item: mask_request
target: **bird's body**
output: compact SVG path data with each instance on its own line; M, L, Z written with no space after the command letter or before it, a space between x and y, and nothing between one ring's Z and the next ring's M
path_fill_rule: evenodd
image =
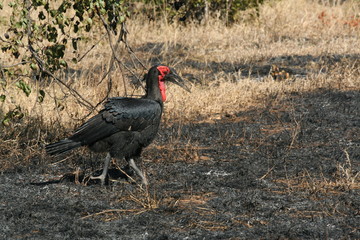
M88 146L93 152L108 152L105 163L102 175L92 178L98 178L104 183L111 157L119 159L125 158L129 164L142 179L143 183L147 184L146 178L137 167L134 160L139 159L143 148L149 145L154 139L158 131L161 119L163 108L163 102L166 98L164 85L162 85L166 79L171 80L183 87L185 86L170 77L178 77L174 71L172 73L170 68L162 65L158 65L151 68L146 77L146 95L142 98L128 98L122 97L110 98L106 103L103 110L79 127L72 136L55 143L46 146L46 151L52 155L67 152L75 148L82 146Z
M52 145L47 145L47 152L50 154L56 154L69 151L79 146L88 146L93 152L108 152L113 156L120 158L127 158L141 154L141 149L149 145L155 137L158 130L161 118L162 110L161 104L153 100L147 99L125 98L110 98L105 105L105 108L77 129L74 134L70 137Z

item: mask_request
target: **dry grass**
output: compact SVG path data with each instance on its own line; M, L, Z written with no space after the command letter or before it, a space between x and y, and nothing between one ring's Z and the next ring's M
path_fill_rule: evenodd
M155 47L148 46L144 51L135 52L143 59L156 58L176 68L182 73L192 73L201 83L212 83L192 87L192 93L188 94L177 88L171 88L169 101L166 105L168 118L173 119L179 117L193 121L199 116L209 116L230 111L240 111L261 104L262 100L273 94L281 95L290 91L310 91L322 87L339 88L343 90L350 88L355 89L360 87L358 73L351 73L357 66L352 68L351 63L341 66L332 66L332 70L324 74L314 74L298 81L290 82L275 82L266 77L262 82L254 81L254 77L244 77L241 73L241 69L232 72L219 70L215 73L211 72L211 62L233 66L239 63L244 64L255 65L277 56L308 55L317 56L337 54L359 54L360 44L359 38L360 28L345 23L359 12L359 6L351 1L342 5L331 7L318 4L312 1L293 1L273 1L261 7L259 20L251 23L245 21L226 28L221 22L215 19L206 26L190 24L185 27L177 24L162 24L136 19L128 22L129 42L135 48L150 43ZM48 94L43 104L38 104L36 94L27 97L10 84L6 90L10 95L16 93L16 97L9 98L2 108L3 112L19 104L29 116L42 115L45 122L59 121L65 124L75 125L73 119L81 118L88 112L76 103L66 90L57 85L45 86L38 83L31 83L32 89L45 89ZM106 67L110 50L106 41L102 41L81 64L81 68L90 71L70 80L71 86L92 103L96 103L106 95L106 83L97 85ZM117 69L113 74L114 84L111 96L124 95L124 89L121 70ZM323 11L331 19L325 23L321 18ZM66 106L62 112L56 111L55 104ZM204 67L191 66L190 61L202 63ZM81 51L86 51L91 43L81 47ZM127 84L128 93L132 93L131 86ZM139 89L134 94L142 94ZM320 70L322 66L316 66Z
M354 170L352 166L352 162L347 151L344 149L345 159L345 163L338 163L336 167L336 171L333 177L331 178L323 176L315 176L311 174L305 169L302 175L296 178L280 179L274 181L281 184L287 189L278 193L300 192L308 192L311 196L315 196L318 194L342 194L349 190L360 190L360 172Z
M283 81L273 81L270 75L257 77L251 73L252 67L265 65L271 58L283 56L303 56L310 55L314 57L354 54L360 54L360 27L355 24L360 6L351 0L342 5L330 6L319 4L315 1L299 0L271 1L260 8L260 18L256 21L247 21L246 12L242 18L245 20L226 28L221 21L214 19L207 25L189 24L185 26L176 23L172 24L152 22L142 19L133 19L128 22L128 40L137 55L148 67L157 60L174 67L185 76L192 74L198 84L193 84L191 95L176 87L170 87L168 101L165 105L164 123L207 121L254 107L264 107L269 97L274 97L279 101L290 92L306 92L321 88L329 88L343 90L360 90L359 64L347 60L328 67L326 62L312 61L305 63L305 67L312 70L307 76L300 78L292 77ZM35 82L29 79L23 79L30 84L33 91L28 98L12 84L8 84L4 92L8 97L4 103L0 103L0 116L19 105L27 117L2 130L8 140L1 143L4 154L18 154L21 141L30 159L36 152L33 148L63 135L81 123L81 119L90 112L81 106L67 90L55 83L51 84ZM102 40L81 63L81 74L67 79L68 83L86 99L95 105L107 95L107 82L98 84L106 68L111 50L106 40ZM134 89L127 77L127 72L118 67L112 74L113 85L109 96L118 96L143 94L142 89ZM98 41L102 33L92 36L93 41L79 47L81 53L86 52L92 44ZM46 95L43 103L38 103L36 91L44 88ZM5 30L6 17L1 18L0 32ZM5 8L0 15L8 17L9 9ZM119 55L129 59L125 50L121 50ZM145 72L139 68L136 73L140 76ZM247 66L249 69L237 68L238 65ZM70 52L66 57L70 59L74 56ZM7 56L1 56L2 65ZM197 155L196 151L191 150L191 155ZM326 66L328 71L320 72ZM244 76L245 70L250 72Z

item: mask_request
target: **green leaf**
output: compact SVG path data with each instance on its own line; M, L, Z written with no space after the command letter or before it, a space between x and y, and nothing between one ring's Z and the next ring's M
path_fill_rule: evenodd
M119 23L123 23L125 20L125 16L121 15L119 19Z
M5 126L9 126L12 119L13 120L19 120L23 118L24 117L24 113L21 111L21 107L19 106L16 107L16 108L7 112L4 117L2 121L2 124Z
M13 8L17 6L17 3L15 2L12 2L8 3L8 6L12 8Z
M31 63L30 66L31 69L33 70L37 70L37 65L35 63Z
M1 96L0 94L0 102L4 102L6 98L6 95L2 94Z
M38 17L41 21L42 20L46 19L46 17L43 11L40 11L38 15Z
M45 95L45 91L43 90L39 90L38 101L40 103L42 103L44 99Z
M18 106L12 111L11 112L11 118L14 119L20 119L24 117L24 113L22 112L20 107Z
M57 13L57 10L50 10L50 13L51 17L55 17Z
M88 23L85 27L85 31L88 32L91 30L91 25L89 24Z
M56 44L52 46L50 46L46 49L45 53L49 59L53 58L58 59L63 57L65 52L65 45L61 44Z
M74 25L74 33L77 33L79 29L79 26L80 22L78 21L76 21Z
M65 45L61 44L57 44L56 46L55 44L55 53L54 57L57 58L62 58L64 56L65 50Z
M44 1L42 0L34 0L32 4L35 6L40 6L44 5Z
M12 54L16 59L20 56L20 52L16 50L12 52Z
M51 42L54 42L54 44L57 40L58 35L57 30L55 27L49 26L47 28L47 40Z
M67 67L67 62L66 61L62 59L62 60L59 61L59 64L64 67Z
M6 52L7 50L11 49L11 46L5 46L1 48L2 52Z
M59 14L56 18L56 22L60 27L65 24L63 24L64 22L64 16L61 14Z
M12 69L6 69L3 71L8 72L6 73L10 76L14 75L14 70Z
M2 124L5 126L9 126L10 122L11 119L8 117L6 117L2 120Z
M31 92L31 89L28 84L27 84L22 80L21 80L17 82L16 85L19 88L27 95L25 96L29 96Z
M78 39L77 38L73 38L72 41L72 45L74 50L77 50L77 43Z

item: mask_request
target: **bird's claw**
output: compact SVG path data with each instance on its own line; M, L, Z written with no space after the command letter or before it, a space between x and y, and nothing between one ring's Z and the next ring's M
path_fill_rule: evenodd
M100 174L102 175L96 176L90 176L90 179L93 180L100 180L101 181L101 185L105 186L103 185L105 185L106 175Z

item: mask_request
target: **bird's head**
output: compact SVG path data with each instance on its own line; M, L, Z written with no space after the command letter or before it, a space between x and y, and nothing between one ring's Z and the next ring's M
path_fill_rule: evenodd
M161 94L162 100L164 103L166 100L166 91L165 82L171 82L176 84L184 89L190 93L190 89L185 85L185 81L181 78L173 68L163 65L159 64L152 67L147 75L147 85L148 87L152 84L148 81L154 81L151 75L156 75L159 89Z

